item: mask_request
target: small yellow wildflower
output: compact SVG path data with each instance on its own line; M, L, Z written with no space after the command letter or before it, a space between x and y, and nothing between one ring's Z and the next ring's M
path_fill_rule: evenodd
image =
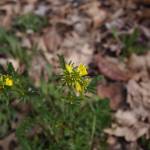
M8 86L13 86L13 80L11 78L7 77L5 80L5 85Z
M76 82L75 84L75 88L77 92L82 92L83 90L79 82Z
M87 69L83 64L80 64L77 69L78 73L79 71L80 76L84 76L88 74Z
M70 73L73 71L73 66L69 64L66 64L65 66L67 71Z
M67 84L69 88L72 87L77 95L79 96L81 93L81 95L85 92L87 91L89 83L90 83L90 79L85 75L88 75L87 68L85 65L81 64L78 66L77 67L72 64L65 64L65 67L62 81L63 81L66 86Z

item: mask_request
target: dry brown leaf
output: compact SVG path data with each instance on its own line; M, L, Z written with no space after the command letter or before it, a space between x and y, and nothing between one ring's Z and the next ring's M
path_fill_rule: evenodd
M150 50L145 56L146 65L149 72L150 70Z
M127 85L127 91L128 95L127 96L127 100L132 110L143 120L148 119L149 123L150 121L150 115L149 117L150 111L150 76L148 71L147 70L149 69L149 65L147 61L149 57L149 55L144 56L146 57L142 56L138 56L145 60L145 66L147 69L144 68L129 81Z
M37 2L39 0L23 0L26 2L30 4L33 4Z
M0 8L0 10L1 10L5 12L5 16L2 16L0 24L2 24L0 25L6 28L9 28L11 24L12 14L13 14L12 10L12 6L10 5L6 5Z
M123 126L128 126L129 127L137 123L138 121L137 117L136 119L136 114L135 114L131 111L126 111L118 110L116 114L115 115L116 118L118 123L121 124L125 125Z
M58 31L56 31L56 28L51 28L46 30L45 29L45 33L43 37L44 42L46 47L48 51L53 52L53 51L57 51L63 41L63 40L59 34L58 35Z
M125 137L126 141L135 141L140 137L147 133L149 129L149 126L146 124L138 122L140 123L136 124L134 124L136 125L132 127L131 125L131 127L123 126L123 123L121 126L115 125L117 126L113 128L112 126L112 129L105 129L105 131L106 133L120 137Z
M44 5L39 5L37 9L35 10L35 14L41 16L46 16L46 14L49 8L49 6L45 4L46 5L42 4Z
M150 120L150 115L149 117L150 111L150 80L147 78L142 75L144 74L141 74L144 79L140 78L139 79L138 81L132 80L130 80L127 86L128 98L127 100L130 105L130 106L136 113L137 114L140 116L141 116L141 118L145 120L146 118Z
M102 24L106 19L108 15L106 11L104 9L100 8L100 2L98 1L91 1L93 2L89 3L86 5L82 7L82 10L86 11L87 14L92 18L93 22L93 27L96 28L101 26Z
M100 73L109 78L113 80L120 81L126 81L124 82L128 81L131 76L131 73L130 73L124 69L124 70L119 67L119 64L117 64L112 61L107 59L100 54L99 54L95 56L95 62L98 67L98 68L100 72Z
M150 56L148 52L146 55L140 56L132 55L131 59L130 57L129 65L132 70L136 70L137 71L135 75L129 80L126 87L127 87L127 103L129 104L129 108L126 111L122 110L118 110L115 115L116 122L114 127L113 125L111 129L106 129L106 132L109 134L121 137L126 137L124 138L128 141L136 141L136 140L144 135L148 138L150 138L150 88L150 75L148 71L149 69L149 60Z
M148 5L150 4L150 0L131 0L139 3L142 3Z
M100 85L97 87L97 91L98 95L102 98L109 98L110 102L110 106L112 110L117 110L121 105L125 99L124 98L124 88L122 84L118 83L114 83L112 84L104 85Z
M81 64L81 63L85 65L87 65L91 62L92 58L93 50L88 44L84 44L86 45L83 45L83 47L81 47L80 51L68 49L66 56L66 61L68 62L72 61L73 62L77 65Z
M146 65L145 58L142 56L137 56L136 54L132 54L130 58L129 57L128 66L129 68L134 71L139 71L145 69L146 69Z
M146 53L145 55L141 56L135 55L137 54L132 54L128 61L128 66L130 70L137 72L139 72L147 69L150 70L150 52Z
M24 6L22 12L21 10L21 15L22 15L33 12L35 8L35 5L32 3L29 4Z
M110 129L106 129L105 132L111 135L114 135L120 137L125 137L126 141L135 141L140 137L148 133L149 129L150 129L150 125L146 123L140 121L138 118L137 114L133 111L128 111L130 110L125 111L121 110L117 110L119 111L115 114L115 116L117 123L112 125L112 128Z
M139 17L142 19L150 19L150 12L149 8L145 8L143 11L139 12Z
M6 138L5 136L5 138L0 140L0 147L2 147L2 150L7 150L14 149L14 147L12 147L11 143L13 142L17 143L17 141L16 137L15 132L10 133Z
M22 37L22 44L21 42L22 47L24 47L30 49L32 48L32 45L30 39L26 37Z
M86 65L87 65L91 62L93 55L94 49L89 43L89 41L90 39L86 37L84 38L80 37L77 33L73 32L72 33L71 35L67 35L67 36L64 40L63 44L62 42L61 50L62 54L64 54L67 61L67 62L71 61L78 65L78 64L82 63Z
M7 3L8 2L4 3L1 7L0 5L0 11L5 12L1 14L0 15L0 21L1 19L0 25L6 28L10 28L11 24L12 24L12 20L15 15L19 13L21 8L20 3L13 3L15 4Z
M45 81L47 77L46 71L46 67L47 63L46 61L42 56L38 55L38 56L32 58L31 69L30 67L29 74L31 78L32 78L35 83L36 86L39 86L40 82L40 77L44 74Z

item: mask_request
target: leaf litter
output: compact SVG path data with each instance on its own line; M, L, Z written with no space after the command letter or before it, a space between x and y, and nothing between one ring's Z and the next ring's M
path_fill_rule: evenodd
M25 0L21 1L17 0L0 0L0 16L1 20L0 25L8 30L12 27L15 17L23 15L32 12L33 14L46 17L48 21L48 25L42 28L40 32L35 32L30 29L24 32L23 32L16 28L14 34L20 38L22 47L25 47L29 53L32 51L32 45L37 45L38 50L32 60L29 75L35 80L35 84L38 85L39 79L43 74L43 70L46 79L47 78L45 66L47 62L53 65L55 72L58 68L58 63L57 54L63 54L68 61L72 61L77 64L82 63L86 65L94 62L97 67L96 71L105 77L105 82L97 86L97 92L100 97L105 97L110 99L110 105L113 111L114 121L111 128L104 130L108 135L111 144L115 143L115 147L114 150L122 150L122 143L119 139L123 137L123 140L126 144L125 149L130 150L141 149L137 142L139 138L144 136L148 139L150 139L150 88L150 53L148 52L139 56L133 52L125 61L120 61L119 56L122 55L124 46L122 39L126 35L130 35L137 26L141 33L139 38L139 42L149 45L150 36L149 25L149 19L150 15L148 7L150 4L150 0L130 0L126 1L122 0L107 0L109 1L97 0L46 0L42 1L34 0ZM9 61L13 62L16 69L20 68L24 68L17 58L0 58L0 63L4 65ZM8 148L8 139L15 139L14 132L0 141L0 145L6 146Z
M137 71L133 77L129 80L126 86L127 90L127 102L129 106L126 110L122 109L117 110L115 114L115 118L117 122L113 125L111 129L107 129L105 130L107 133L121 137L123 137L128 141L135 141L140 137L144 136L145 135L149 140L150 136L150 115L149 117L150 111L150 80L149 65L150 55L148 54L144 56L132 56L130 62L129 67L131 64L132 68L132 69ZM139 63L139 59L145 63L144 67L140 68L137 64ZM133 63L135 64L137 65L133 65Z

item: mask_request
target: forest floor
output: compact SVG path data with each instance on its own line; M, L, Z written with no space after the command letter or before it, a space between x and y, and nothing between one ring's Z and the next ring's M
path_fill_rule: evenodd
M82 63L88 66L89 76L93 77L97 75L103 76L103 80L97 83L97 93L100 98L108 98L110 102L110 107L112 111L113 119L111 126L103 131L107 134L108 150L150 150L150 91L150 18L150 0L63 0L5 0L0 0L0 64L5 67L7 62L11 62L16 70L21 74L27 70L31 79L38 88L40 79L43 77L47 80L47 64L51 64L53 72L58 73L59 71L58 54L62 54L67 62L71 61L78 65ZM6 136L0 138L0 146L7 150L10 143L15 138L14 131ZM100 150L95 145L92 150ZM1 126L0 130L4 130Z

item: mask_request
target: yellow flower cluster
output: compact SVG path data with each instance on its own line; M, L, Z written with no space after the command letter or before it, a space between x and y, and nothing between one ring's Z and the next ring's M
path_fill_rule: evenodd
M83 64L80 64L77 68L77 72L78 72L80 76L84 76L88 74L87 69ZM72 73L74 69L73 65L71 64L66 64L66 70L70 73Z
M73 71L73 65L71 64L66 64L65 66L67 71L70 73Z
M8 86L13 86L13 80L11 78L7 77L5 80L5 85Z
M77 68L76 66L75 68L73 64L66 64L65 67L64 76L64 80L66 84L74 88L77 93L83 93L86 89L90 81L90 79L86 76L88 75L87 68L87 67L82 64L80 64Z
M0 87L3 88L5 86L9 86L9 87L13 86L14 82L13 84L13 80L11 76L7 75L0 75Z
M82 64L80 64L77 69L78 73L79 71L80 76L84 76L88 74L87 72L87 68Z

